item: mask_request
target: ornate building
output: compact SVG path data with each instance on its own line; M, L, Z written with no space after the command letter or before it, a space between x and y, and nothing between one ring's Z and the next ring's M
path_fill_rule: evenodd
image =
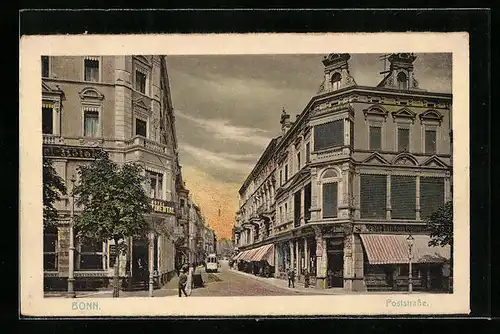
M412 65L417 56L410 53L399 53L388 56L390 66L380 84L375 87L358 86L349 71L350 54L330 54L324 58L324 80L317 95L313 97L293 123L284 110L281 117L282 134L273 139L240 189L240 208L237 213L233 239L238 250L237 261L256 264L264 262L273 267L275 277L284 277L288 268L294 268L301 282L306 272L310 273L312 283L321 288L342 288L348 290L395 290L408 288L408 263L409 251L406 240L411 234L414 238L413 253L413 289L441 289L446 283L450 247L429 247L424 219L451 198L451 144L450 139L452 103L452 94L429 92L419 87Z
M57 173L64 179L70 194L73 185L70 179L78 178L77 167L90 162L100 149L107 151L111 159L119 164L130 162L138 162L144 167L148 182L145 186L150 197L153 211L147 218L148 223L163 227L169 233L157 233L153 238L154 256L148 250L148 240L127 240L130 251L127 256L120 257L120 276L132 284L143 282L143 268L152 261L156 281L158 286L169 280L174 272L175 240L183 231L177 220L176 213L179 208L179 194L183 185L177 151L176 133L165 56L65 56L61 57L42 57L43 141L43 157L52 160ZM69 229L71 197L64 197L56 206L60 215L60 223L57 229L47 231L44 236L44 267L45 285L47 289L65 288L68 275ZM75 239L75 289L85 289L97 285L106 285L113 274L113 266L116 250L113 241L106 241L94 244L84 244ZM79 208L75 208L75 215L79 213Z

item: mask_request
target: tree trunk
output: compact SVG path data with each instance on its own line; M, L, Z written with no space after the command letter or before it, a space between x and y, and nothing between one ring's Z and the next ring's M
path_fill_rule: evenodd
M120 288L119 283L119 261L120 251L118 246L118 240L115 239L116 254L115 259L114 268L113 287L113 298L115 298L119 297L119 292Z

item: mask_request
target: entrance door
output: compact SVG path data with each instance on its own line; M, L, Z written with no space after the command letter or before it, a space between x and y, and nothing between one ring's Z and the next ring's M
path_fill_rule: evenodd
M133 244L132 255L132 275L133 281L147 281L148 273L148 248L147 241L141 240L134 240Z
M328 287L343 287L343 263L344 261L343 256L343 252L329 252L328 257L328 266L327 273L328 283Z

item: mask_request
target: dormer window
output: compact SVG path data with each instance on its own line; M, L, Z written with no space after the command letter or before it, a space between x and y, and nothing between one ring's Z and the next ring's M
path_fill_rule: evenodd
M334 90L338 90L340 88L341 74L337 72L332 75L331 83L332 81L332 87Z
M397 76L398 88L398 89L403 90L407 90L408 88L408 79L407 75L403 72L399 72Z

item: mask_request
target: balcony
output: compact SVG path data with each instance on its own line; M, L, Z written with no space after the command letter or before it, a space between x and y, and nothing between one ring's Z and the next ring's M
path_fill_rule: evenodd
M48 135L44 134L43 137L43 145L64 145L65 143L64 138L63 138L59 136L52 135Z
M153 141L141 136L137 136L125 141L125 145L129 148L137 148L139 147L144 148L149 151L151 151L162 154L168 155L172 153L170 147L166 145Z

